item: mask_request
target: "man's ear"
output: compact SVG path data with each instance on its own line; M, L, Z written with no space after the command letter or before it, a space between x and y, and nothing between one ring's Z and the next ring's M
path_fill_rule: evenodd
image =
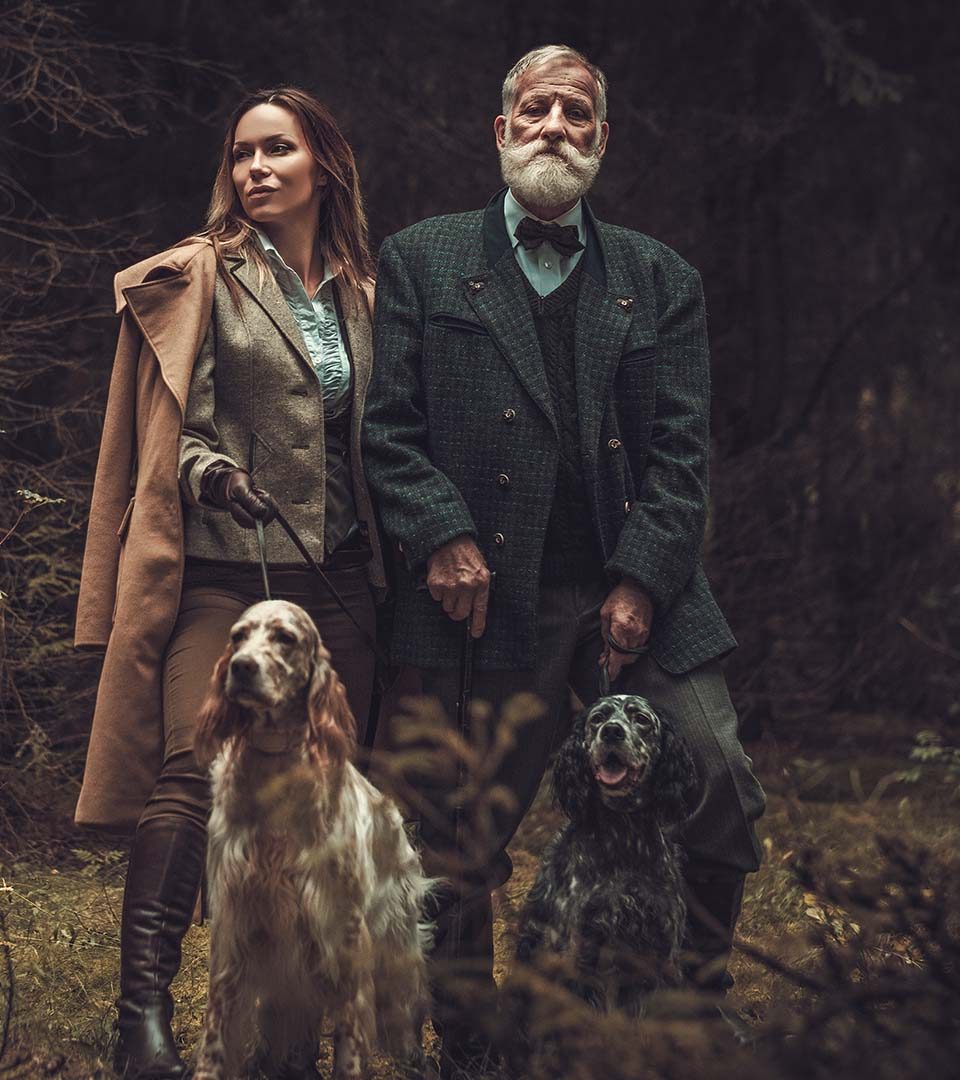
M505 141L507 120L505 116L499 114L494 121L494 129L496 142L498 149L502 149Z
M609 125L607 121L604 121L600 127L600 138L597 149L598 156L602 158L606 150L609 132Z

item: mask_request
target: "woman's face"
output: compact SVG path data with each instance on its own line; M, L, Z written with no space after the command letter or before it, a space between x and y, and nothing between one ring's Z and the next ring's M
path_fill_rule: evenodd
M284 107L274 104L259 104L245 113L237 124L234 137L232 178L243 209L252 221L264 224L293 222L302 216L306 221L319 208L322 190L327 179L310 151L297 117Z

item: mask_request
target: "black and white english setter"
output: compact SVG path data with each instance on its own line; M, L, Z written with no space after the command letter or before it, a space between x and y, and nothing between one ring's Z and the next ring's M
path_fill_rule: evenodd
M422 1076L421 1030L426 1010L425 950L429 934L419 918L429 886L396 807L349 763L356 726L342 686L312 620L303 609L283 601L266 601L249 608L232 628L227 649L216 665L209 696L201 714L196 744L198 760L212 762L213 803L209 826L207 869L212 914L209 994L195 1080L234 1080L253 1062L271 1076L317 1075L312 1061L298 1061L304 1047L315 1047L324 1019L334 1027L334 1078L356 1080L365 1074L368 1055L378 1040L400 1063L406 1076Z
M684 743L641 696L619 695L604 697L578 717L555 762L553 781L555 796L569 820L545 851L537 878L522 912L517 957L529 963L545 952L563 955L568 962L569 986L598 1009L621 1009L633 1016L640 1015L649 992L680 983L680 952L685 920L680 857L676 834L698 789L694 763Z

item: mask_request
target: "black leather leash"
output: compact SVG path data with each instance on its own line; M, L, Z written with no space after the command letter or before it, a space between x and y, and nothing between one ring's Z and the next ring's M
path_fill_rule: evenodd
M296 532L277 508L274 520L280 525L303 558L309 568L321 581L337 605L359 632L365 643L374 655L380 666L377 679L382 682L383 672L389 669L390 663L389 659L371 635L356 619L326 574L310 553ZM266 600L272 599L269 585L264 528L262 521L257 520L256 529L262 578Z
M612 633L608 633L605 639L612 650L623 655L641 656L649 652L649 646L645 645L638 648L629 648L618 642ZM601 665L598 679L600 696L604 697L609 695L611 691L611 682L609 672L609 659L605 658Z

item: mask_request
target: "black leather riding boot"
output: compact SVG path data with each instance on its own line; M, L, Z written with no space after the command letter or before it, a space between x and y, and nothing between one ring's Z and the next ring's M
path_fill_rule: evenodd
M179 1055L172 1034L173 999L168 989L180 966L182 940L190 924L203 869L206 835L204 827L187 817L164 816L144 822L138 827L132 846L124 893L121 928L120 993L118 1001L118 1038L114 1066L118 1074L131 1080L181 1080L188 1070Z
M686 880L687 908L687 923L684 946L687 953L685 968L688 980L693 986L722 995L734 985L727 969L735 928L740 913L745 879L741 877L728 879Z

